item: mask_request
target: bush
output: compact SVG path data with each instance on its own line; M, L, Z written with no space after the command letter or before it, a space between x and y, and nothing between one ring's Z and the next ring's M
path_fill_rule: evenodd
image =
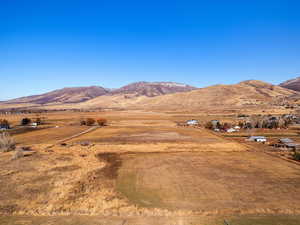
M82 126L86 125L86 121L84 120L80 120L80 125Z
M106 126L107 124L107 120L104 118L100 118L96 120L98 121L97 122L99 126Z
M295 152L293 156L294 159L298 161L300 161L300 153L299 152Z
M210 121L206 123L205 126L206 129L213 129L214 126L213 125L211 121Z
M87 118L86 120L86 124L87 126L91 126L95 124L95 120L92 118Z
M22 148L18 148L15 152L13 156L12 157L13 160L20 159L18 158L23 158L24 156L24 152Z
M21 121L21 125L25 126L26 125L27 125L31 123L31 119L27 118L23 118Z
M5 119L0 119L0 128L3 128L10 129L10 125L8 121Z
M37 123L37 125L41 125L42 123L42 119L38 117L38 119L37 117L35 122Z
M11 136L7 133L3 133L1 134L0 135L0 152L6 152L11 151L15 149L15 142Z

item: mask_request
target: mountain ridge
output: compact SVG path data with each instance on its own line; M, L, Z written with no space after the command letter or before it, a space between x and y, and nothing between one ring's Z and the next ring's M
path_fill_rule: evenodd
M269 83L257 80L247 80L234 84L226 85L220 84L201 88L197 88L184 84L172 82L137 82L129 84L117 89L106 89L101 87L102 91L95 96L91 96L79 94L75 94L75 100L73 95L67 95L55 96L43 105L39 103L41 96L47 100L47 94L73 90L72 88L66 88L58 90L41 95L34 96L33 101L28 101L27 97L18 99L22 104L13 106L36 107L47 107L53 109L57 108L62 109L70 108L85 109L102 108L135 109L140 109L175 110L182 109L193 110L211 108L221 108L257 106L277 106L282 105L282 102L291 100L295 101L300 98L299 92L282 87ZM15 99L7 103L18 103ZM0 107L4 107L5 103L1 103Z
M174 82L147 82L143 81L129 84L119 88L109 89L111 88L105 88L101 86L75 87L67 87L48 92L41 94L22 97L2 102L9 104L16 104L27 103L38 104L65 103L79 103L87 101L103 95L114 95L123 94L132 95L135 97L139 96L143 96L152 97L171 93L189 91L197 88L188 85Z
M279 84L279 86L289 89L296 91L299 91L300 93L300 77L296 77L296 78L288 80Z

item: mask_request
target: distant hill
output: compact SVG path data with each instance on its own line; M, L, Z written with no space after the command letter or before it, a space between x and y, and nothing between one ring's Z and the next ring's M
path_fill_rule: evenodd
M197 89L198 88L194 87L184 84L172 82L137 82L125 86L115 90L111 92L112 95L119 94L127 94L135 96L135 97L140 96L154 97L156 96L180 92L185 92Z
M92 86L90 87L83 87L65 88L49 92L44 94L25 97L15 99L5 102L8 103L13 104L28 103L37 104L70 103L76 103L83 102L96 97L107 94L109 91L106 89L102 87L98 86Z
M83 103L89 100L94 100L94 98L97 103L97 97L102 97L109 100L106 102L111 102L109 99L119 98L124 99L140 97L140 96L151 97L173 93L194 90L197 88L188 85L172 82L136 82L117 89L109 89L98 86L84 87L65 88L49 92L44 94L24 97L19 98L7 101L0 103L6 105L8 108L10 104L14 107L23 107L45 105L60 105L74 103Z
M128 107L135 108L165 110L179 110L177 109L192 110L214 108L225 108L267 105L273 105L281 99L294 95L297 92L261 81L251 80L232 85L217 85L199 89L188 92L165 95L152 98L144 98L134 102L131 104L129 103Z
M296 91L299 91L300 93L300 77L297 77L297 78L286 81L280 84L279 86L289 89Z
M297 102L300 97L299 92L275 85L260 81L254 80L249 80L231 85L218 85L202 88L197 88L184 84L169 82L141 82L133 83L117 89L108 89L101 87L96 87L66 88L40 95L32 96L16 99L6 102L0 103L0 108L20 108L41 107L51 109L55 109L76 108L81 109L104 108L160 110L187 110L191 111L207 109L237 108L258 107L262 106L267 107L282 105L282 103L288 101Z

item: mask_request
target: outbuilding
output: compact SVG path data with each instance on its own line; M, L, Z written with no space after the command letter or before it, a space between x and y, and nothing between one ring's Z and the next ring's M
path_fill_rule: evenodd
M290 144L294 142L294 141L289 138L280 138L279 141L280 143L285 144Z

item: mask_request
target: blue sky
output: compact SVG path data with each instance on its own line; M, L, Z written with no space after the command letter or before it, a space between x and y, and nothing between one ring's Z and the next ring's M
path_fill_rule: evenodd
M259 79L277 84L300 75L300 1L276 0L268 1L244 0L202 1L176 0L128 1L76 1L50 0L40 1L0 0L0 75L1 81L0 100L41 93L62 87L96 85L113 88L137 81L172 81L186 83L200 87L221 83L228 84L248 79Z

